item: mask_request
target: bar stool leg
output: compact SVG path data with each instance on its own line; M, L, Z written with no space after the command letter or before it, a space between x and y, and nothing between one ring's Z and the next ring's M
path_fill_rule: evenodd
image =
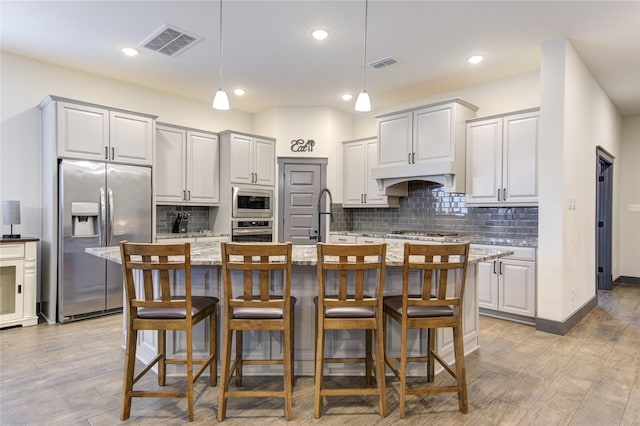
M386 417L387 413L386 386L386 376L385 372L386 370L384 358L384 335L379 328L375 331L376 339L376 355L375 359L376 373L376 381L379 391L379 412L381 417Z
M374 369L372 354L372 331L373 330L369 329L364 330L365 334L365 353L366 351L365 358L365 377L367 385L371 385L372 381L372 372Z
M458 389L459 408L461 412L466 414L468 411L467 390L465 362L464 358L463 339L462 332L459 327L454 327L453 330L456 374L456 378Z
M316 349L315 370L315 388L314 397L315 395L314 404L314 418L321 418L322 398L321 394L323 387L323 374L325 335L325 330L321 325L317 331Z
M127 333L127 338L125 354L125 363L123 375L123 387L120 419L123 421L129 418L130 414L132 400L131 391L132 393L134 372L136 356L137 330L132 330L130 327Z
M236 330L236 361L235 380L237 388L242 386L242 370L243 364L242 366L243 338L243 330Z
M209 366L210 378L210 386L214 388L217 384L217 362L218 358L217 353L217 335L216 326L218 310L217 311L217 304L214 311L209 317L209 348L210 354L214 354Z
M230 365L231 361L231 348L233 332L230 328L229 324L225 323L225 329L223 339L222 358L220 378L218 414L217 418L220 423L225 419L226 415L227 394L231 377Z
M159 386L165 386L166 380L166 331L162 330L157 330L158 341L158 345L157 350L159 355L161 355L158 362L158 382Z

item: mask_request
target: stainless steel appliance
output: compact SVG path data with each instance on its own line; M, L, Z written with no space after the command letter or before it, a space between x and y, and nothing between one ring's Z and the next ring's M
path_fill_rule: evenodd
M63 159L59 161L58 260L58 299L57 314L59 323L122 310L123 298L123 284L121 266L87 254L84 248L115 246L122 240L151 242L152 203L151 190L151 168L147 167Z
M263 220L259 219L257 220L232 220L232 227L231 238L232 242L273 242L273 235L272 220Z
M238 187L233 187L232 192L232 218L273 218L273 191L269 189L265 189Z

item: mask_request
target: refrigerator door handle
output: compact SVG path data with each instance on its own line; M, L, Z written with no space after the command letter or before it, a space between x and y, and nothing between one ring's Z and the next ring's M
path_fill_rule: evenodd
M100 203L99 210L100 214L98 232L99 236L100 246L106 246L104 237L106 234L106 222L105 224L106 216L106 208L105 191L104 187L100 187Z
M112 246L113 244L113 238L114 216L114 199L113 192L111 188L108 188L109 208L109 225L108 242L108 246Z

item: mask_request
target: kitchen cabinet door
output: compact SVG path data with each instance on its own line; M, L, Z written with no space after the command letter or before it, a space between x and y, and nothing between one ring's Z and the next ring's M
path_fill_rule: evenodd
M530 113L508 116L504 118L503 153L503 165L502 170L503 192L502 197L505 202L510 204L519 203L532 203L537 204L538 196L537 172L538 166L538 132L539 112Z
M231 136L229 166L230 174L229 178L231 183L240 183L249 184L253 183L253 163L254 161L253 138L249 136L233 134Z
M476 121L468 124L466 137L467 161L467 174L466 195L467 203L493 203L498 201L498 189L502 187L502 118L495 118L490 120Z
M536 283L535 276L535 263L526 261L507 259L500 259L500 266L499 311L530 317L535 317L535 305L536 307L535 294Z
M380 166L404 166L410 163L409 157L413 151L413 137L412 133L413 113L411 111L383 117L378 120L378 138L380 142L378 148L378 159Z
M154 120L149 117L116 111L110 111L110 161L119 163L152 166L153 156Z
M82 159L100 161L107 161L109 149L109 111L106 109L58 101L56 107L57 107L58 157Z
M275 145L274 141L264 139L254 138L254 164L253 168L255 175L255 179L254 183L267 186L273 186L275 182Z
M192 131L187 131L187 165L186 169L187 195L187 201L192 204L209 205L219 203L219 153L218 136L210 134Z
M453 122L453 106L449 105L440 105L440 106L421 109L413 112L413 146L412 163L418 163L444 161L455 161L455 146Z
M365 198L365 203L370 206L388 207L391 204L398 206L398 198L389 197L385 195L384 190L380 191L378 188L377 180L371 177L371 169L378 166L378 143L376 139L369 141L365 142L365 150L366 166L363 172L363 181L365 186L364 190Z
M498 276L494 272L495 268L497 268L497 261L489 261L485 262L478 262L476 268L476 275L478 294L478 303L479 307L495 310L498 310Z
M366 171L366 166L365 145L361 142L353 142L343 144L343 204L347 206L359 206L364 204L363 196L365 191L364 186L364 178Z
M186 199L186 168L187 164L186 157L186 131L183 129L158 125L156 131L156 149L155 180L156 202L160 204L165 203L172 203L183 204Z

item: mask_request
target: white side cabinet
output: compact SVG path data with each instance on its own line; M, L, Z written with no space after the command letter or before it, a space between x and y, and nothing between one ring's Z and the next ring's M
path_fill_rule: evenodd
M269 186L273 186L275 181L275 140L267 138L239 133L228 132L224 132L220 135L222 144L228 144L229 159L223 157L223 161L229 161L229 179L230 183L243 184L251 184Z
M537 205L538 199L537 171L538 165L538 134L539 108L503 115L467 121L467 162L466 205Z
M212 133L205 132L177 127L159 123L156 127L156 160L155 164L156 186L156 203L165 204L217 205L219 201L219 151L218 136Z
M498 316L502 316L508 319L517 319L521 317L534 318L536 314L536 265L535 248L524 247L477 246L483 248L502 249L514 251L514 255L487 262L478 262L476 271L479 307L483 309L482 313ZM507 315L500 315L500 313L513 314L514 318Z
M39 320L36 313L37 265L37 239L9 240L0 241L0 327L6 327L18 325L27 326L36 325Z
M344 196L343 207L351 208L356 207L399 207L399 196L407 196L407 183L397 185L386 194L378 188L376 180L371 177L371 169L378 166L378 145L376 137L358 140L343 142L343 192Z
M153 116L122 111L75 101L47 97L40 107L44 109L50 104L55 111L55 115L57 146L57 156L63 158L70 158L148 166L152 165L155 117Z
M442 176L442 183L448 192L464 192L465 180L465 121L475 116L477 107L459 99L455 99L408 110L377 116L378 130L378 156L379 166L373 171L373 177L380 179L395 179L414 176Z

